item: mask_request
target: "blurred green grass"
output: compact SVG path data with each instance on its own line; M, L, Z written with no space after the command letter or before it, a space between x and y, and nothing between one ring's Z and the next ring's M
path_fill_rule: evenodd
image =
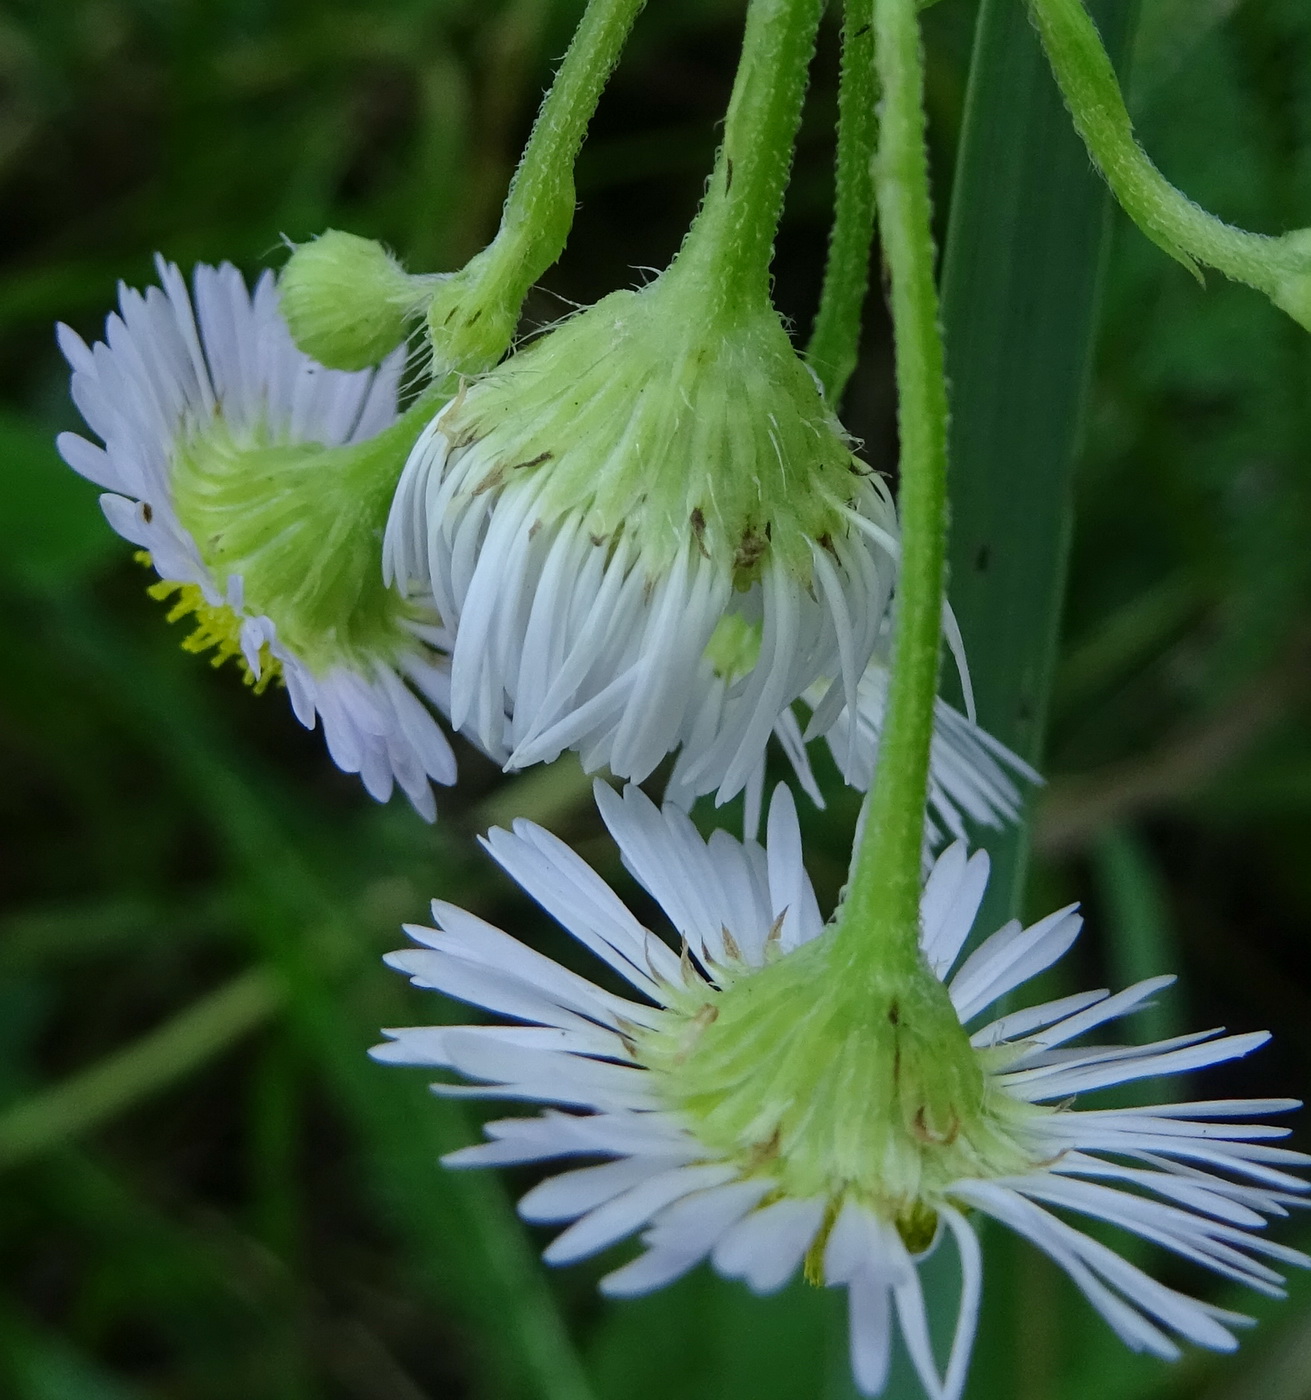
M436 1156L475 1135L478 1113L427 1096L421 1076L377 1069L362 1054L380 1026L442 1016L377 961L432 894L467 903L568 957L554 932L492 874L472 841L489 820L534 815L576 841L607 876L622 879L575 774L563 767L508 783L467 751L436 828L368 801L285 711L181 653L87 487L57 461L51 439L75 420L50 328L57 318L95 335L121 278L144 282L155 248L178 261L230 258L251 271L277 262L279 243L333 224L387 239L419 269L450 267L485 239L534 104L580 6L562 1L8 0L0 21L0 687L0 1172L0 1396L17 1400L359 1400L848 1396L840 1300L802 1286L763 1302L702 1272L658 1297L619 1307L594 1298L595 1267L548 1278L508 1202L519 1181L441 1172ZM1307 720L1311 513L1311 343L1252 294L1217 283L1203 291L1119 221L1080 473L1071 578L1032 898L1084 897L1093 915L1078 974L1099 984L1173 966L1184 975L1170 1014L1192 1023L1274 1028L1276 1047L1216 1080L1216 1092L1298 1093L1311 1068L1311 1004L1303 940L1311 915L1311 727ZM1302 0L1146 4L1134 72L1140 132L1168 174L1218 212L1262 230L1311 223L1311 13ZM528 308L542 322L667 260L696 204L729 81L741 5L654 0L603 108L579 170L580 216L566 256ZM972 1394L1032 1400L1290 1400L1311 1394L1311 1292L1300 1278L1288 1305L1240 1300L1268 1320L1232 1360L1195 1355L1173 1370L1127 1355L1043 1261L999 1238L988 1240L990 1328ZM815 302L825 232L836 61L827 32L777 264L779 304L804 328ZM945 189L961 114L972 12L965 0L942 0L928 15L936 171ZM878 466L894 455L887 329L876 297L846 416ZM831 896L841 882L853 806L839 793L826 813L807 813L814 874ZM1237 1300L1176 1268L1170 1277Z

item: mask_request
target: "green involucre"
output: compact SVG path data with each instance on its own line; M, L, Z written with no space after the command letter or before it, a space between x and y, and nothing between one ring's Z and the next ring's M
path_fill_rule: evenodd
M729 318L709 318L684 282L661 279L641 291L619 291L551 332L478 382L447 411L443 427L454 452L476 452L485 468L469 481L469 490L487 490L532 479L539 486L538 515L544 525L570 514L581 516L595 539L636 538L655 573L689 545L731 568L740 587L753 582L766 560L777 561L807 580L812 572L811 542L839 538L847 528L842 512L869 469L857 461L807 368L800 362L776 313L768 305L738 307Z
M827 934L755 970L738 965L713 971L722 991L692 976L670 995L671 1013L659 1029L630 1032L637 1058L658 1076L665 1102L685 1117L699 1142L736 1163L744 1174L775 1178L779 1194L796 1198L853 1196L899 1226L911 1247L924 1249L953 1181L1020 1172L1034 1163L1022 1143L1022 1125L1048 1110L1022 1103L997 1087L993 1075L1015 1053L1007 1048L975 1050L961 1026L944 987L922 959L913 967L849 976L834 940Z
M265 430L237 436L220 419L193 434L174 459L172 480L175 510L221 590L234 573L242 578L246 613L267 615L275 624L281 641L318 674L336 665L394 660L415 645L404 624L415 612L399 593L383 586L380 545L391 500L408 452L436 406L431 390L389 429L363 443L336 447L281 442Z

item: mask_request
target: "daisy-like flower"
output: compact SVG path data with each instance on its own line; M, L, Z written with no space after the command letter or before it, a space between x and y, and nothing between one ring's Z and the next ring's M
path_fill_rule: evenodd
M421 409L398 417L399 353L374 370L351 373L327 370L295 348L280 312L274 279L266 272L251 291L233 266L197 267L191 296L177 267L158 260L159 287L120 290L120 312L107 318L105 341L90 347L64 325L58 342L72 367L72 397L103 447L70 432L59 437L60 452L71 467L106 490L100 501L111 526L139 549L160 578L150 595L170 603L169 621L187 618L195 625L183 647L235 662L258 692L275 680L286 688L295 715L308 728L320 720L330 755L342 770L358 773L372 796L385 801L397 784L426 818L436 815L431 783L454 781L455 757L428 705L444 710L449 700L448 639L429 598L387 590L380 579L381 530L400 467L424 420Z
M894 576L896 517L882 480L853 456L849 442L769 304L738 308L725 324L704 313L676 266L642 291L616 293L555 329L459 394L424 432L407 463L388 524L384 560L390 578L428 586L452 632L452 721L489 747L504 746L515 769L577 750L585 766L640 781L680 745L696 791L733 796L752 774L781 713L825 677L811 726L821 733L855 697L878 637ZM752 652L725 688L717 658L725 626L755 635Z
M487 1124L488 1141L448 1156L452 1167L590 1160L541 1182L519 1204L526 1220L567 1225L544 1252L552 1264L580 1260L639 1232L644 1251L602 1279L606 1294L629 1297L661 1287L704 1260L762 1294L780 1288L802 1267L810 1281L848 1289L851 1366L862 1394L881 1393L898 1331L930 1398L961 1395L980 1301L982 1260L970 1213L992 1216L1048 1253L1128 1346L1172 1359L1180 1341L1229 1350L1240 1317L1163 1285L1067 1217L1111 1224L1269 1295L1282 1281L1268 1261L1305 1266L1310 1260L1259 1233L1307 1189L1288 1169L1309 1159L1272 1143L1287 1130L1249 1120L1296 1106L1289 1100L1213 1101L1126 1108L1078 1107L1076 1095L1194 1070L1246 1055L1268 1036L1208 1031L1141 1046L1081 1043L1088 1034L1142 1006L1173 979L1159 976L1112 995L1100 989L988 1017L989 1008L1065 954L1081 927L1073 905L1026 928L1013 922L961 957L988 878L987 857L954 844L936 861L924 889L914 955L871 958L858 930L823 921L805 870L792 799L780 787L770 807L767 845L738 842L720 830L705 842L680 810L598 785L598 804L630 870L663 907L675 934L669 942L642 927L610 888L565 845L529 821L491 832L485 844L504 870L633 990L628 997L604 990L465 911L437 901L433 928L409 928L419 947L388 959L415 982L509 1018L518 1024L397 1029L373 1054L386 1062L451 1068L477 1084L434 1086L439 1093L537 1101L546 1111ZM958 1313L947 1357L935 1356L916 1265L949 1235L962 1273Z

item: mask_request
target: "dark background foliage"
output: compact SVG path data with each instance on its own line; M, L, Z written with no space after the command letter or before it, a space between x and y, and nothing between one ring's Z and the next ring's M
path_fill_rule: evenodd
M180 652L127 549L100 520L93 490L57 462L52 435L75 424L52 322L97 335L119 279L144 284L155 249L182 263L231 259L250 272L280 263L281 244L331 225L386 239L418 270L452 268L486 240L534 105L579 9L569 0L6 0L0 12L0 763L0 1396L23 1400L376 1400L848 1396L837 1300L802 1285L764 1303L701 1272L657 1298L617 1307L594 1298L595 1266L547 1280L498 1180L439 1172L435 1157L475 1134L477 1115L427 1098L422 1077L375 1068L362 1054L380 1026L450 1015L377 962L433 893L466 903L562 952L552 932L487 868L473 834L516 813L545 820L618 880L579 777L566 763L509 783L470 753L433 829L398 804L375 807L286 712ZM1055 693L1047 788L1037 805L1034 906L1081 896L1092 914L1079 981L1180 970L1180 994L1143 1020L1143 1033L1187 1022L1277 1031L1259 1059L1190 1087L1201 1093L1297 1093L1311 1066L1311 1012L1303 946L1311 902L1311 730L1306 717L1311 576L1311 340L1251 293L1215 282L1204 291L1121 221L1117 226L1082 462L1062 664ZM1311 12L1302 0L1153 0L1145 5L1133 83L1141 135L1170 177L1224 216L1264 231L1311 223ZM529 304L540 324L667 261L696 205L731 77L741 4L653 0L602 107L579 168L580 214L566 255ZM976 1396L1074 1400L1114 1397L1290 1400L1311 1395L1311 1290L1297 1278L1288 1305L1243 1300L1268 1319L1234 1361L1192 1356L1174 1370L1129 1357L1039 1258L993 1239ZM826 28L776 266L778 303L804 332L817 296L830 193L837 34ZM944 0L927 15L936 184L947 201L973 16L966 0ZM887 318L876 294L846 416L877 467L895 457ZM841 879L854 807L838 793L826 814L808 814L812 869L830 896ZM1230 1302L1225 1288L1166 1264L1170 1278Z

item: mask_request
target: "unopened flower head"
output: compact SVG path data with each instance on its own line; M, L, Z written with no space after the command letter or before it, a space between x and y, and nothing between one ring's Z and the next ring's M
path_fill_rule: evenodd
M1311 1262L1259 1233L1306 1189L1287 1169L1308 1159L1271 1143L1286 1130L1246 1120L1294 1107L1290 1101L1212 1101L1119 1109L1076 1106L1077 1094L1193 1070L1245 1055L1268 1037L1205 1032L1143 1046L1079 1045L1081 1038L1142 1006L1173 979L1158 976L1115 994L1092 991L987 1017L988 1008L1061 958L1080 930L1073 905L1026 928L1012 922L961 957L987 882L987 857L954 844L936 862L924 888L914 957L852 960L852 929L823 921L805 871L792 801L780 787L770 808L766 847L717 833L705 842L680 810L597 786L601 810L629 868L665 910L676 936L672 944L644 929L605 883L567 847L528 821L490 834L486 844L501 866L635 993L625 998L600 988L461 909L435 902L435 928L409 928L420 947L388 959L416 982L518 1021L515 1025L395 1029L374 1053L381 1061L452 1068L478 1084L434 1086L439 1093L525 1100L557 1107L487 1124L488 1142L450 1155L452 1167L602 1158L546 1179L519 1203L527 1220L569 1224L545 1251L550 1263L577 1261L639 1232L645 1251L604 1278L603 1291L621 1297L660 1288L704 1260L763 1294L796 1275L848 1289L852 1370L862 1394L881 1393L898 1331L930 1397L960 1397L981 1297L981 1254L969 1213L983 1213L1016 1231L1052 1257L1129 1346L1173 1359L1179 1340L1229 1350L1238 1316L1164 1286L1065 1215L1114 1225L1268 1294L1281 1291L1271 1264ZM949 1234L962 1273L957 1318L946 1358L936 1357L916 1266Z
M378 242L332 228L294 249L278 280L280 309L297 347L323 365L344 370L360 370L377 364L404 343L412 327L420 320L437 286L445 279L440 275L410 275Z
M279 311L274 281L266 273L250 292L235 267L197 267L192 298L176 266L159 261L160 288L121 290L119 314L108 317L105 340L90 348L68 327L60 327L60 345L72 366L72 397L104 447L69 432L60 436L60 451L71 467L107 490L100 500L110 523L160 575L150 594L169 604L169 619L193 622L185 649L212 653L215 666L231 658L258 692L274 680L285 687L296 716L309 727L318 719L337 766L360 775L370 794L384 800L397 783L420 812L431 818L435 810L430 782L453 782L455 758L427 703L444 709L448 695L446 638L428 597L404 597L382 585L380 533L401 463L422 422L396 412L401 358L393 356L374 372L327 371L295 348Z
M821 677L833 678L821 711L829 724L855 692L874 647L892 583L896 516L883 483L858 460L771 307L754 305L717 318L703 313L683 282L660 279L641 291L616 293L552 331L459 394L424 432L407 464L388 525L384 562L392 579L422 579L454 632L451 718L490 746L503 742L516 768L578 750L585 765L639 781L681 743L695 790L729 797L746 783L781 712ZM734 648L735 628L753 636L748 656ZM726 648L736 669L730 686L720 684Z

